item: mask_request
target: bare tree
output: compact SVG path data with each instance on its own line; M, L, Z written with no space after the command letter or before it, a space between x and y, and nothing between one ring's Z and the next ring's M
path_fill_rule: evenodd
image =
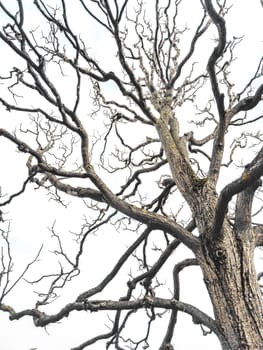
M262 118L258 108L262 98L262 58L246 82L231 74L236 62L235 48L243 43L241 38L227 35L227 23L231 9L225 0L195 2L196 14L184 24L187 1L176 0L134 1L125 0L55 1L36 0L29 4L24 0L0 1L2 27L0 33L2 56L11 58L1 68L1 121L0 136L10 141L25 158L28 174L19 190L1 197L1 221L3 238L0 309L8 313L11 321L30 315L38 328L69 318L73 311L85 312L108 311L111 316L110 330L89 339L73 349L80 350L104 340L107 348L125 349L141 349L149 347L153 325L160 316L166 326L155 349L172 349L178 311L191 315L193 322L216 334L224 350L263 350L262 294L254 266L254 250L263 244L263 225L260 221L262 198L263 152L260 125ZM49 283L48 291L40 294L34 307L19 311L4 301L29 270L41 257L41 250L16 280L11 282L12 262L12 249L5 220L5 208L32 187L47 190L48 196L63 205L72 196L86 205L86 219L75 236L79 251L74 256L64 248L62 236L52 226L51 231L58 244L56 255L62 262L58 273L43 275L30 283ZM106 231L110 224L123 235L130 234L134 239L101 281L89 289L84 284L76 298L53 314L46 313L46 308L72 279L77 279L82 273L87 238L94 232ZM194 265L200 270L213 307L213 317L180 300L179 272ZM126 335L132 317L139 309L146 326L145 335L139 340ZM166 264L174 264L170 278L173 288L169 297L162 297L169 287L163 283L160 274ZM185 245L193 255L175 265L176 248ZM116 280L120 287L113 298L108 298L105 289ZM14 133L7 125L10 113L20 120ZM125 279L118 276L125 267L137 266ZM103 53L98 39L103 35L105 48ZM114 242L108 251L114 254ZM107 256L103 256L104 263L107 267Z

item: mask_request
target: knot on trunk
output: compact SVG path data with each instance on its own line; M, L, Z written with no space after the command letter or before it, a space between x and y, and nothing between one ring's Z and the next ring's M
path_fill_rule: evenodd
M220 266L225 264L227 258L227 254L226 250L219 241L215 242L211 240L206 240L204 247L206 246L206 249L205 249L212 260L216 265Z
M226 260L227 256L226 250L220 247L214 247L214 249L212 250L210 250L210 256L215 264L216 265L220 266L224 265Z
M224 249L219 248L215 250L214 257L217 262L221 264L224 263L224 262L226 258L226 253Z

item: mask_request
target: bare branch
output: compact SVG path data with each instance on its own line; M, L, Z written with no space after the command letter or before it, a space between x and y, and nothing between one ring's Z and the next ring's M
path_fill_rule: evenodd
M239 193L244 190L250 186L256 188L261 185L260 178L263 174L263 147L253 160L246 166L244 171L241 177L232 182L228 185L222 190L218 200L215 212L215 216L213 229L213 233L216 237L220 237L221 233L221 228L224 220L228 205L230 201L235 194Z
M174 289L173 298L177 300L180 300L180 288L179 273L185 268L191 266L198 265L198 263L196 259L185 259L185 260L175 265L173 271L174 285ZM172 310L169 322L166 333L164 337L161 345L160 350L166 350L168 344L169 346L172 342L172 338L174 333L174 329L177 322L177 318L178 310Z
M204 2L208 13L217 28L219 37L217 46L214 49L209 59L207 67L210 78L212 89L217 106L218 111L220 119L222 124L225 117L224 96L220 91L219 88L215 70L216 61L223 55L226 44L226 31L225 22L222 16L219 15L214 8L211 0L205 0Z

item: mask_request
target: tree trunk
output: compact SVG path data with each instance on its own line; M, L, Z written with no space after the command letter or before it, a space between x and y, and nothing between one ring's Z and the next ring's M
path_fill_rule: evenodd
M223 240L215 242L209 239L209 235L204 234L202 237L202 251L198 259L204 276L204 280L211 298L214 310L215 318L231 350L263 350L263 312L260 289L257 280L253 259L255 244L252 229L249 233L250 241L245 236L241 236L226 222L223 228L224 232L223 236Z
M231 225L227 218L227 213L221 207L222 215L222 224L215 225L216 209L218 205L218 196L216 190L217 175L202 179L198 178L193 171L190 162L181 150L179 131L172 128L171 122L175 119L172 115L169 98L165 101L161 116L157 124L157 128L175 183L191 209L200 236L201 246L195 253L197 259L203 272L204 280L212 302L216 321L225 341L221 341L222 348L230 350L263 350L263 312L262 299L253 262L256 240L251 223L251 208L254 193L259 184L256 182L237 196L235 226ZM218 159L222 159L223 149L221 144ZM216 166L215 172L219 171Z

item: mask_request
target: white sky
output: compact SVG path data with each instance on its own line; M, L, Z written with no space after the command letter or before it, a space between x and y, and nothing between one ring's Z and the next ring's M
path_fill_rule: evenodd
M15 260L14 271L22 271L25 265L34 258L38 249L43 242L48 245L50 250L55 249L55 243L47 227L51 227L55 219L57 231L65 235L65 231L78 231L76 221L80 225L83 221L84 204L78 204L72 199L68 209L59 206L48 198L44 191L35 191L32 187L29 192L16 199L8 208L4 209L7 218L12 219L11 224L12 228L11 237L13 245ZM2 350L27 350L34 348L41 350L65 350L77 345L94 335L99 333L99 329L107 330L104 325L107 319L103 318L98 314L89 317L83 313L74 313L58 324L49 326L45 329L35 328L32 324L32 320L25 318L19 321L9 322L7 314L0 313L0 327L1 331L0 346ZM79 285L84 290L99 282L105 272L115 265L116 258L134 238L126 234L116 233L112 227L107 227L107 234L99 234L95 236L91 236L87 242L88 248L83 263L90 267L87 271L87 275L81 277L79 281L70 283L65 289L65 295L55 304L50 306L50 311L57 311L66 302L73 301L79 293ZM262 20L263 10L258 0L248 2L244 0L233 0L232 18L228 25L233 35L238 36L246 35L239 54L236 69L233 73L237 78L237 84L244 79L254 73L259 58L262 54ZM0 184L5 191L15 191L20 188L26 169L23 162L25 158L20 156L10 144L0 138L0 164L6 164L1 168L0 179ZM220 349L217 339L212 334L202 338L199 326L192 326L191 317L180 314L175 334L174 345L177 350L199 349L208 350L212 349L216 350ZM193 304L202 310L211 314L211 310L206 293L201 286L202 277L196 266L182 273L181 277L182 295L182 300ZM32 307L32 301L35 297L27 283L22 283L19 287L5 299L5 303L15 305L19 311L24 307ZM89 31L89 37L91 41L91 47L96 43L97 53L102 56L111 51L111 42L104 37L102 32ZM44 261L40 261L38 266L44 273L59 267L55 260L51 257L48 264ZM0 127L17 123L14 117L0 115ZM186 0L186 4L189 8L189 18L185 18L187 22L195 20L195 12L193 6L194 1ZM2 59L0 75L3 74L4 64L9 66L13 64L11 56L2 55ZM74 252L77 248L71 240L71 235L65 237L66 241L65 246ZM190 252L180 248L175 258L179 261L182 256L190 257ZM163 334L159 330L163 328L157 325L156 332L156 341L159 347ZM115 248L113 256L108 256L108 250L113 241L119 243ZM105 63L106 70L112 67L114 60L107 56ZM80 14L73 10L75 20L80 22ZM109 289L109 294L113 294L118 286L114 285ZM170 275L171 264L167 272L163 270L163 276ZM90 348L97 350L104 348L99 344ZM103 262L103 255L107 255L107 261L106 266ZM28 6L26 10L30 10L31 2L25 1ZM157 350L156 345L151 345L150 350ZM135 327L138 332L140 327L135 323ZM32 23L38 21L32 17ZM0 50L4 49L0 42Z

